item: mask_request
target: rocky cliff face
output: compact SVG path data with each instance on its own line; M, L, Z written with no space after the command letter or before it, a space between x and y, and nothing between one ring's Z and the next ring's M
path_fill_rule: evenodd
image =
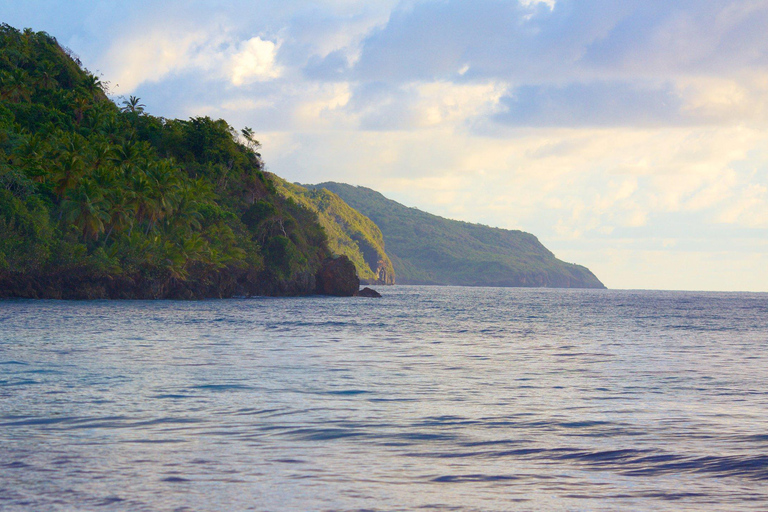
M379 259L376 266L376 279L372 281L365 280L361 280L361 284L370 284L395 285L395 277L394 272L392 269L392 264Z
M329 258L324 261L321 268L316 277L316 287L317 293L321 295L342 296L353 296L358 292L360 283L354 263L346 256L342 255L334 258Z

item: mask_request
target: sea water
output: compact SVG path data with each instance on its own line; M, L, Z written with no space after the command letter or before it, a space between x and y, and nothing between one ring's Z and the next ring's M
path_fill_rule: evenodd
M490 511L514 510L659 511L768 510L768 294L428 287L382 287L383 298L266 298L188 302L122 302L0 301L0 509L11 511L105 510L130 511L352 511L431 510Z

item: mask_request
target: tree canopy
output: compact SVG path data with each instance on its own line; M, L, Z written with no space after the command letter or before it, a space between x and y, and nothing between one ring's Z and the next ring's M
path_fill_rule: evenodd
M165 119L147 114L140 98L132 96L117 105L107 97L103 80L83 68L49 34L2 25L0 29L0 296L96 298L101 297L203 297L262 294L294 294L314 292L313 277L320 262L330 254L324 232L314 212L276 193L275 185L265 173L254 132L249 128L238 134L226 121L199 116L188 120Z

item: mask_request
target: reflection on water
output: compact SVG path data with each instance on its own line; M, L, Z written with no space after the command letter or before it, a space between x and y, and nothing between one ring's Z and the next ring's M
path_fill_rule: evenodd
M383 288L384 299L340 298L263 299L191 302L0 302L0 509L7 510L348 510L765 510L768 505L768 294L747 294L403 287Z

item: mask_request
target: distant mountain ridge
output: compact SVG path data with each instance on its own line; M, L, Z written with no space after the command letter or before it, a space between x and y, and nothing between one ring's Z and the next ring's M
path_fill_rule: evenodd
M301 185L309 189L325 189L337 195L353 208L372 220L380 229L383 234L387 252L392 261L397 284L417 284L516 287L599 288L606 288L587 267L560 261L534 235L521 231L496 228L443 218L396 202L371 189L334 182L326 182L315 185Z

